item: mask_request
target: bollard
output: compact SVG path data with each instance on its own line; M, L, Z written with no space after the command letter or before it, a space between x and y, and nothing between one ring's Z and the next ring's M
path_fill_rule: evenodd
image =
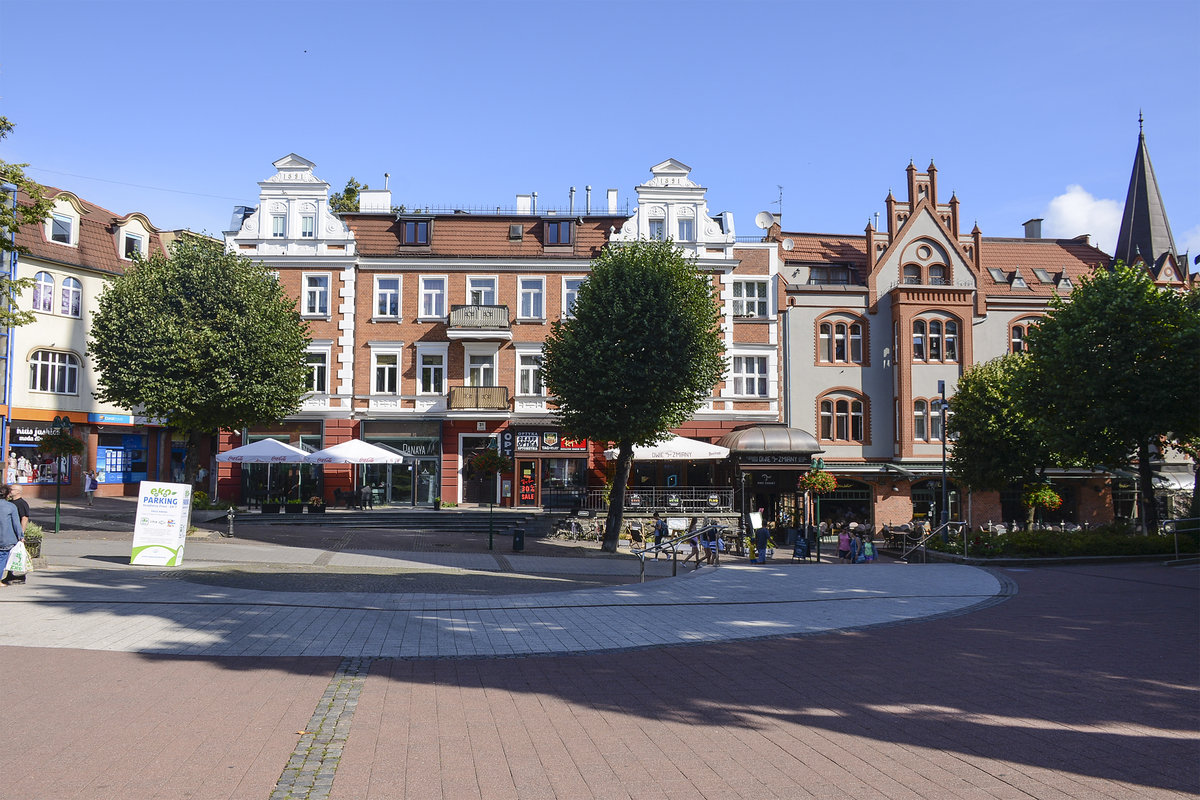
M525 530L521 528L515 528L513 531L513 539L512 548L514 552L520 552L524 550L525 542Z
M228 531L226 534L226 538L234 538L234 527L235 511L231 506L227 512Z

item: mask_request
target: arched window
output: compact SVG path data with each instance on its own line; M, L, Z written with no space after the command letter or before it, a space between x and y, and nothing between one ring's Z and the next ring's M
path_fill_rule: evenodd
M74 395L78 394L79 359L72 354L47 350L38 350L33 353L30 359L30 381L29 388L34 391Z
M921 267L918 265L906 265L903 269L903 284L921 284L922 280Z
M914 432L913 439L919 441L926 441L928 438L927 417L928 411L928 405L926 401L922 399L918 399L914 401Z
M818 324L817 353L818 363L843 363L862 364L864 360L864 324L847 312L836 312Z
M33 311L52 312L53 300L55 283L53 277L46 271L36 273L33 291Z
M76 318L81 317L81 300L82 296L81 283L75 278L68 277L63 280L61 291L61 299L60 314Z
M930 320L928 324L929 335L928 338L928 346L929 360L940 361L942 358L942 339L943 329L941 320Z
M925 344L926 334L926 323L922 320L914 320L913 325L913 360L926 360Z
M846 361L847 327L845 323L837 323L834 327L834 360L841 362Z
M854 323L849 326L850 361L854 363L862 363L863 359L863 346L862 325L858 323Z
M946 269L944 265L938 264L929 266L929 283L932 285L943 285L947 284L946 275Z
M823 362L832 362L832 323L825 322L820 324L819 331L819 360Z
M1010 332L1010 352L1015 353L1024 352L1028 350L1028 346L1027 338L1030 330L1038 324L1039 318L1030 318L1022 319L1011 325Z
M863 400L857 397L840 394L820 400L820 438L825 441L855 443L865 443L865 405Z
M945 361L958 361L958 327L955 321L949 320L945 322L944 345Z

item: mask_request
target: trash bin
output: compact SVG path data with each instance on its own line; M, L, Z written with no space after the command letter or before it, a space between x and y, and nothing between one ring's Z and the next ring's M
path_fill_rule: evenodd
M512 548L514 552L520 552L524 550L525 542L525 530L520 528L513 529L513 541Z

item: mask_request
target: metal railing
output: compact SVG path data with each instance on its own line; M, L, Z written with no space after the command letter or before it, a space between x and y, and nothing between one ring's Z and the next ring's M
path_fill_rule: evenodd
M1174 560L1181 560L1179 541L1180 532L1179 527L1181 523L1187 524L1184 533L1200 534L1200 518L1182 518L1161 521L1160 528L1165 532L1170 532L1173 536L1174 540L1175 556Z
M508 387L498 386L483 387L467 386L451 386L449 390L448 409L453 410L507 410L509 405L508 398Z
M640 562L640 576L641 582L645 582L645 563L647 554L660 554L670 552L672 560L672 577L676 577L679 562L677 545L695 538L697 545L691 552L687 553L684 559L685 564L695 555L695 564L693 569L697 569L700 565L700 555L703 551L704 533L714 533L719 538L723 538L727 530L727 526L712 524L700 527L693 530L687 530L669 539L665 539L657 545L650 544L640 548L631 548L631 553L638 557Z
M910 563L909 556L919 548L922 552L922 562L927 564L927 552L924 544L933 536L941 534L959 533L965 530L967 523L963 521L949 521L933 529L910 548L902 552L900 560ZM964 549L966 545L966 538L964 534ZM906 541L909 534L905 533Z
M510 309L504 305L451 305L448 321L449 327L453 329L470 329L507 330L510 326Z
M664 511L681 514L701 514L705 512L732 510L734 490L727 487L643 487L636 490L626 489L623 509L631 511ZM582 493L582 507L590 509L608 509L607 489L589 489Z

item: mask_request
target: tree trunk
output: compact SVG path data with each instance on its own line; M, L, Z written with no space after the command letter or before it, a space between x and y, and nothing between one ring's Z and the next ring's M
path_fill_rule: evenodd
M187 432L188 434L184 466L184 482L190 486L194 486L199 467L199 447L202 437L200 432L192 430Z
M1153 468L1151 462L1151 451L1149 442L1143 442L1138 449L1139 496L1140 508L1145 532L1149 535L1155 535L1158 531L1158 510L1153 482Z
M633 443L627 440L619 443L619 453L609 499L609 506L601 549L606 552L617 553L619 538L623 517L624 496L633 458Z

